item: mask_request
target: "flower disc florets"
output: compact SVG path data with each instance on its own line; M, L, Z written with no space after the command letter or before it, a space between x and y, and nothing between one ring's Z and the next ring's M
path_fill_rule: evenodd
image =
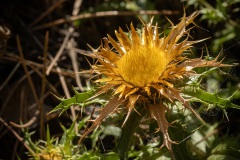
M197 67L216 66L220 66L221 64L217 62L217 58L211 61L206 61L200 58L193 59L189 59L182 54L194 44L204 40L188 41L189 30L186 30L186 26L188 26L199 13L195 12L188 17L184 15L180 23L176 25L172 25L171 32L167 35L163 35L159 34L157 24L152 26L152 21L144 26L139 35L131 23L128 36L120 27L115 33L117 38L117 42L110 36L104 39L104 43L99 50L94 51L94 53L90 56L98 60L99 64L92 65L91 73L95 73L103 76L95 81L96 83L100 82L102 85L99 92L94 97L107 92L111 90L113 94L107 104L103 107L99 116L93 123L93 124L89 129L81 138L85 136L101 123L103 119L114 112L118 107L122 107L128 110L124 123L126 122L129 116L136 105L146 108L151 117L157 121L160 131L163 133L164 141L162 146L166 146L170 151L172 142L168 134L168 129L170 125L165 117L165 112L167 108L166 104L172 104L178 101L182 103L184 107L188 109L201 120L197 113L192 109L181 95L181 91L176 84L180 82L179 80L189 76L194 73L193 68ZM184 37L186 39L179 40Z
M130 50L125 54L121 57L117 63L118 72L119 74L123 79L123 80L132 85L138 87L144 87L152 83L157 83L162 74L166 68L167 64L166 57L164 51L152 44L144 44L144 42L138 42L139 45L135 46L131 46ZM137 43L136 40L133 40L132 43ZM153 37L149 37L147 38L151 38Z

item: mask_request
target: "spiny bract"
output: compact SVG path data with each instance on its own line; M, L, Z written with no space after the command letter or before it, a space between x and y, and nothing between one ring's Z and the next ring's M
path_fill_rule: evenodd
M103 93L113 93L110 96L109 101L102 109L100 115L94 120L92 125L84 134L81 138L80 141L97 126L101 124L102 120L115 111L118 107L127 108L127 114L124 123L125 123L135 106L144 107L151 117L157 121L158 125L158 130L162 132L164 139L162 147L165 146L171 151L172 150L171 146L173 142L170 138L168 132L169 124L165 116L168 104L173 104L177 101L181 102L185 108L189 109L197 118L201 120L200 116L192 109L181 95L181 89L176 84L182 83L182 79L190 76L195 73L192 69L198 67L220 67L224 65L217 61L217 58L213 60L209 61L204 60L201 58L190 59L183 55L184 52L190 48L194 44L204 40L189 41L188 39L189 29L185 28L191 23L193 23L193 19L197 16L199 12L194 12L189 17L183 16L179 24L173 25L169 34L167 35L159 34L158 29L158 25L153 25L152 21L146 25L145 23L139 35L131 23L129 34L125 34L121 28L115 32L118 41L115 41L112 37L108 35L108 38L104 38L104 44L97 50L92 49L94 53L90 55L93 58L97 59L98 63L92 65L90 71L88 72L97 74L100 78L95 81L101 85L100 90L91 98L94 98Z

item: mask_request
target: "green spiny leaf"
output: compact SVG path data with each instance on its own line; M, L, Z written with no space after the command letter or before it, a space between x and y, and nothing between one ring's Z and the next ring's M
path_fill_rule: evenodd
M231 99L231 95L229 98L223 98L218 96L217 93L210 93L205 91L201 89L199 88L201 87L187 86L189 87L185 87L183 93L186 95L193 97L192 101L197 101L202 102L207 104L211 104L219 106L221 109L225 109L229 108L240 109L240 106L232 103L230 100Z
M51 139L49 127L47 124L47 132L46 130L47 134L46 140L47 146L51 146L52 144L51 143Z
M75 94L74 96L68 99L62 99L58 98L61 102L60 104L53 109L50 113L60 110L62 110L61 113L61 114L68 109L69 109L69 107L75 104L84 106L86 100L93 96L95 92L94 90L86 91L88 92L79 93L75 90L74 89Z

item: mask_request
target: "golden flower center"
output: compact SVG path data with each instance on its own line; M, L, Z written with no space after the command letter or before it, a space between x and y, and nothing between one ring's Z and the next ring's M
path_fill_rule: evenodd
M143 87L150 83L156 83L166 68L166 63L165 52L157 48L146 46L137 46L135 49L135 47L129 51L124 55L122 57L117 63L119 73L125 81L134 85L135 86L139 87Z

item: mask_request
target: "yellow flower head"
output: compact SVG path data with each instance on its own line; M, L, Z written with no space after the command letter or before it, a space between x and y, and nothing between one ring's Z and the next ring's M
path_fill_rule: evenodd
M178 25L172 25L171 32L167 35L159 34L157 24L153 26L152 21L144 25L139 34L131 23L130 30L128 35L119 27L119 31L115 31L117 41L108 35L108 38L104 38L104 44L97 50L95 50L91 57L96 58L99 63L92 65L91 73L95 73L101 77L94 82L102 84L100 90L93 98L101 94L110 91L114 92L113 93L112 97L102 110L98 118L94 120L93 124L81 139L101 123L103 119L120 107L126 108L128 112L124 123L125 123L135 106L145 107L150 116L158 122L159 130L163 133L164 141L163 146L166 146L170 151L172 142L168 134L168 127L170 126L165 117L166 103L174 103L174 101L180 101L184 107L188 109L201 120L197 113L192 109L180 94L181 92L177 84L182 79L194 73L193 68L197 67L216 66L222 65L216 61L218 60L206 61L200 58L193 59L189 59L182 54L194 44L203 40L191 41L188 40L188 35L190 29L186 30L186 26L188 26L199 13L195 12L188 17L184 16Z

